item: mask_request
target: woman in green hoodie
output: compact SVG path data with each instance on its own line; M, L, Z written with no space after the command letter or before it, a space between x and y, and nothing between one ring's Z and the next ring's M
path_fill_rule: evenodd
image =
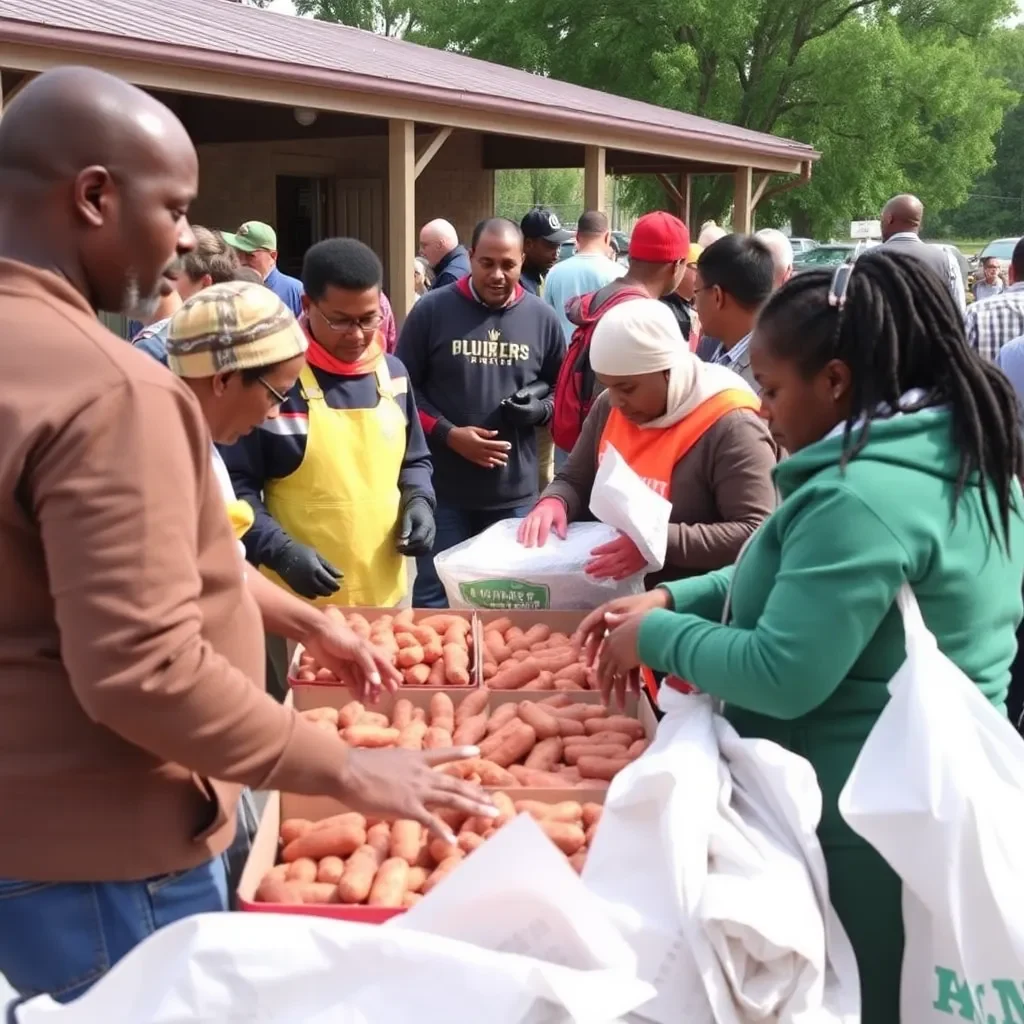
M802 274L776 294L762 312L751 343L752 366L762 391L762 410L778 442L792 453L774 472L783 503L756 532L734 566L597 609L580 628L593 650L603 641L598 675L605 693L622 692L640 664L678 676L726 703L726 715L742 735L767 738L807 758L816 769L824 800L819 833L828 865L832 900L858 955L864 1024L898 1024L902 940L901 882L877 853L848 828L838 813L837 799L865 739L888 698L887 684L905 658L902 622L893 601L902 582L909 581L941 649L1002 709L1023 605L1024 533L1019 475L1023 464L1015 397L1006 379L966 345L962 321L945 287L910 256L876 251L835 272ZM731 595L728 624L721 624L727 592Z

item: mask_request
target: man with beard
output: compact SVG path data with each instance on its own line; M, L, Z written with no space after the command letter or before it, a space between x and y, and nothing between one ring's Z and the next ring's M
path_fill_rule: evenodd
M471 813L498 813L477 791L430 769L450 754L353 750L263 693L263 634L212 465L210 436L194 394L154 360L115 337L96 318L97 309L148 317L172 284L167 272L195 243L186 215L197 188L198 163L187 131L168 109L138 88L90 68L61 68L36 77L6 110L0 123L0 478L0 819L0 972L24 997L45 991L61 1001L74 1000L155 929L196 913L225 909L228 902L223 854L236 833L236 805L241 785L332 797L383 816L417 819L445 833L426 806L452 806Z
M434 462L436 538L431 551L419 558L412 603L418 607L446 607L445 593L434 568L433 557L502 520L527 514L538 490L538 455L536 428L550 420L552 404L549 394L556 380L565 345L555 311L519 286L523 238L515 223L498 217L480 223L474 232L471 250L471 275L446 288L428 293L413 307L402 329L397 353L407 370Z

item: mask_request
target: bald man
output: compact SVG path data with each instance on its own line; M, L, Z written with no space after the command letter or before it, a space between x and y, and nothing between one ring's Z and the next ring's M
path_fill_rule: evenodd
M0 125L0 657L0 972L23 996L46 992L63 1002L74 1000L155 929L189 915L228 907L224 853L237 833L237 801L242 785L335 797L360 807L373 788L404 795L395 817L413 817L435 799L423 755L381 770L265 694L260 612L248 590L211 456L211 439L195 396L161 364L107 332L96 317L97 309L148 317L172 286L173 265L195 246L186 214L197 189L197 157L184 127L164 105L120 80L86 68L62 68L35 78L5 110ZM273 410L273 388L257 391Z
M436 219L429 222L421 229L419 241L421 254L430 264L434 280L432 288L437 290L453 283L470 274L470 259L467 250L460 244L456 230L451 223L443 219Z
M778 290L791 278L793 271L793 249L789 238L780 231L774 228L765 228L756 232L756 236L768 249L772 255L773 269L773 289Z
M536 428L550 421L553 405L551 397L565 349L564 337L555 311L519 284L523 260L523 240L519 225L502 218L490 218L476 226L472 244L472 274L451 286L430 292L414 305L399 335L398 356L406 366L433 459L437 533L432 552L419 558L413 598L415 607L446 607L446 595L434 568L433 557L502 520L526 515L538 492L538 455Z
M921 264L935 274L946 284L954 301L961 313L966 313L966 290L962 273L957 259L947 247L923 242L919 236L924 217L924 206L920 199L913 195L901 194L890 199L883 208L881 215L881 225L883 244L887 248L906 252L919 260Z

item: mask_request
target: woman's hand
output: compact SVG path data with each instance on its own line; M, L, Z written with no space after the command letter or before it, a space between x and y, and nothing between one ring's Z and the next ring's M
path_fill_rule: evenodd
M597 579L606 579L623 580L647 568L647 560L631 539L622 533L613 541L599 546L591 551L592 559L585 565L584 570L587 574Z
M619 707L624 709L626 695L630 692L639 693L641 688L640 669L641 662L638 647L639 628L648 611L624 615L608 614L605 619L610 630L601 646L597 669L597 681L604 703L610 705L614 696Z
M432 769L451 761L480 756L477 747L460 747L417 752L400 749L372 749L348 748L341 779L341 790L338 796L348 807L365 814L418 821L437 836L452 844L456 840L450 829L427 808L434 807L449 808L468 814L494 818L499 813L490 797L479 787Z
M645 594L615 599L604 604L587 615L578 628L574 636L574 642L578 644L584 652L587 666L594 667L602 643L610 628L609 617L620 618L657 609L667 609L671 607L671 596L666 589L659 587Z
M329 614L321 614L315 631L303 639L304 645L320 667L329 669L355 691L355 698L364 702L376 703L382 686L392 692L396 691L401 681L400 674L393 664L390 656L360 637L341 621Z
M526 548L541 547L545 545L552 530L561 539L566 539L568 523L566 506L560 499L553 497L541 499L521 522L517 534L517 541Z

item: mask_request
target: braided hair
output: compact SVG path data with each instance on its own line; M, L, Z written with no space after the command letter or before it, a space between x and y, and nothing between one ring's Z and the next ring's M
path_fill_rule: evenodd
M1014 477L1021 477L1024 461L1017 397L1006 377L967 344L962 318L944 282L911 255L877 249L858 258L852 270L842 306L833 305L828 301L833 277L827 270L798 275L770 299L760 314L759 331L772 353L795 364L803 375L812 376L835 358L850 368L852 389L850 411L844 427L842 468L866 446L873 420L892 416L894 410L915 411L929 406L946 405L951 409L953 441L960 453L954 501L958 502L970 480L980 475L995 491L1000 529L1008 547ZM997 532L988 487L979 489L983 513L993 535ZM924 395L914 403L900 407L900 397L911 389L921 389ZM856 438L851 437L857 421L864 420Z

